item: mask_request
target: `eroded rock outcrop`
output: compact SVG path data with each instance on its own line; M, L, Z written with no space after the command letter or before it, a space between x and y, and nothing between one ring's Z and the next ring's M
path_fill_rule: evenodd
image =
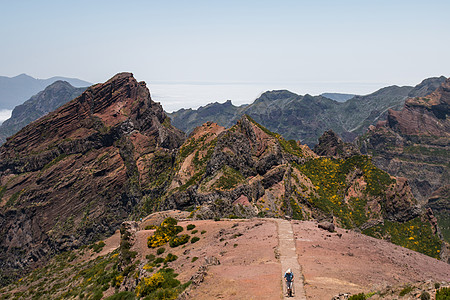
M359 150L352 144L343 142L341 138L335 133L331 130L327 130L319 139L319 143L314 146L313 150L317 155L322 156L326 156L338 158L346 158L350 157L354 155L360 154Z
M362 152L372 154L374 162L377 166L393 175L406 178L415 197L421 206L426 205L432 209L442 230L443 236L450 242L450 232L447 222L450 210L448 193L443 192L450 189L450 174L449 170L450 158L450 121L449 117L450 111L450 79L447 79L440 87L430 94L411 98L406 101L404 107L401 111L390 110L386 121L379 122L376 127L371 127L366 135L362 137L359 143Z
M120 73L105 83L92 86L75 99L53 112L23 128L0 148L0 187L1 193L0 266L4 273L10 269L19 270L39 262L44 257L94 241L105 235L112 234L119 226L140 204L145 194L161 195L165 182L154 182L173 163L176 151L184 140L184 134L170 125L170 121L159 104L152 101L145 83L136 81L131 73Z

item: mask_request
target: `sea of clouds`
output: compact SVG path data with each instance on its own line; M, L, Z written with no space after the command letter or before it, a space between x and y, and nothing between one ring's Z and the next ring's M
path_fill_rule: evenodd
M329 82L325 83L321 82L289 83L290 84L270 83L241 83L235 84L231 83L217 84L167 83L158 83L147 82L153 100L161 103L165 111L172 112L184 108L186 109L191 108L195 109L202 106L215 102L222 103L230 99L234 105L250 104L264 92L272 90L287 90L302 95L308 94L313 95L319 95L326 92L332 92L356 94L363 95L371 93L384 86L384 83L373 83Z
M0 112L0 124L3 123L3 122L11 117L12 110L5 109L1 109Z

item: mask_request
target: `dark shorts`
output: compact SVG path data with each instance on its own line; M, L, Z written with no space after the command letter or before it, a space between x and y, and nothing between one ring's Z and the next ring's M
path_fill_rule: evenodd
M293 282L291 281L286 281L286 285L287 289L292 289L292 286Z

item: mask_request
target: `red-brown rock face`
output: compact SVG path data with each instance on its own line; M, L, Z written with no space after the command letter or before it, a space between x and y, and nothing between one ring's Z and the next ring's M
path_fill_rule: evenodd
M403 135L423 135L449 137L450 135L450 120L446 119L450 112L450 79L447 79L440 88L428 96L408 99L405 103L404 109L400 111L396 111L390 110L388 116L388 123L390 128Z
M407 100L404 107L401 111L389 111L387 122L380 122L376 128L372 127L361 142L362 151L373 155L373 161L377 166L393 175L407 178L415 197L421 204L431 207L441 226L443 237L450 242L450 231L446 225L450 212L450 199L443 191L450 190L450 173L449 169L450 159L450 79L447 79L437 90L426 96L413 98Z
M137 82L130 73L120 73L107 82L90 87L80 96L53 112L29 125L8 140L0 149L0 269L25 267L47 255L85 244L117 229L121 222L130 215L146 193L157 195L162 192L161 186L149 185L152 180L170 166L176 151L184 139L184 134L172 127L160 104L153 102L144 82ZM148 175L155 157L164 157L165 163Z

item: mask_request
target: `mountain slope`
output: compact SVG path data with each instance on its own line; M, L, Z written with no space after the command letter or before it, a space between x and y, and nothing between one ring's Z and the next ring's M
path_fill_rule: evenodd
M387 121L380 122L376 127L373 127L358 141L363 152L371 154L376 165L391 174L408 178L413 192L422 205L429 203L430 207L434 210L447 241L450 241L450 231L448 221L450 213L450 201L448 191L450 187L450 174L449 170L450 158L448 154L450 150L450 122L448 117L450 113L450 82L448 78L436 91L424 97L409 98L401 111L390 110L387 117Z
M272 131L280 133L284 138L298 140L310 146L314 146L322 133L327 130L331 129L347 141L351 141L366 131L369 125L374 125L379 120L384 119L389 108L401 108L406 98L411 95L421 96L432 91L445 80L445 77L427 79L415 87L399 87L395 86L387 87L366 96L356 96L344 102L338 102L322 96L312 96L308 95L302 96L286 91L270 91L263 94L250 105L237 107L233 105L228 100L225 104L213 103L195 110L182 110L168 114L179 129L189 133L196 127L208 121L213 121L224 127L229 128L246 113L258 122Z
M15 107L10 118L1 124L0 129L0 145L4 143L7 137L11 136L30 123L45 115L78 96L87 88L75 88L70 83L63 81L57 81L46 87L44 91L38 93L22 104Z
M131 73L120 73L105 83L92 86L81 95L55 111L26 126L0 147L0 262L3 283L34 267L55 254L77 248L112 234L124 220L139 219L154 211L177 209L189 210L192 219L211 219L221 217L285 217L301 220L327 220L345 228L353 228L378 238L389 239L397 244L437 258L441 255L442 243L437 235L433 215L417 206L405 179L392 177L374 166L370 158L340 144L330 132L321 141L320 152L331 157L318 156L306 146L292 140L288 141L267 129L248 116L244 116L228 130L210 121L194 130L186 142L184 135L172 125L159 104L152 101L144 82L137 83ZM284 106L295 105L297 95L281 91L274 97L282 97ZM274 105L270 93L259 99L258 108ZM323 102L313 104L325 106L334 101L322 97ZM302 99L304 105L313 98L305 95ZM327 151L326 147L333 147L334 151Z
M172 211L150 215L131 232L130 251L136 255L126 268L120 268L124 251L119 232L102 243L94 244L87 248L64 253L50 260L48 266L39 269L15 283L0 289L0 297L45 298L86 298L115 297L105 299L135 299L136 295L145 296L149 294L155 298L174 299L179 292L188 286L183 299L282 299L281 258L276 255L281 249L279 240L286 237L280 234L275 219L229 220L179 220L178 225L183 229L182 233L198 239L195 243L188 242L182 246L172 247L168 244L162 245L163 253L154 248L147 248L147 239L155 232L144 228L148 226L158 226L166 216L185 218L185 213ZM335 234L318 228L315 221L292 221L292 233L295 237L298 260L302 267L302 274L295 274L298 281L305 281L307 299L329 299L341 293L370 293L375 296L366 299L379 299L379 290L399 285L415 285L419 282L432 286L431 295L435 294L434 283L449 287L450 269L446 263L395 245L363 235L354 231L337 228ZM407 297L419 294L415 287ZM397 297L401 288L388 294ZM166 284L155 274L163 274ZM169 274L179 274L174 281ZM148 288L142 289L146 280ZM195 226L194 231L187 226Z
M381 238L388 238L398 244L437 258L441 255L441 242L437 235L437 230L430 214L418 207L405 179L392 177L375 167L369 157L360 155L353 151L344 151L347 155L336 157L318 157L307 147L292 141L286 141L279 135L269 131L247 116L244 117L228 130L213 123L207 123L195 130L181 148L175 163L174 174L170 175L170 186L167 193L158 199L148 199L157 209L187 209L192 211L191 216L198 219L208 219L220 217L282 217L287 216L301 220L315 219L322 220L332 220L341 226L347 228L357 228L367 234ZM414 241L408 238L407 226L412 226L418 230Z
M114 232L123 220L133 213L145 193L160 194L161 190L146 187L153 175L158 175L154 162L162 157L169 164L175 154L173 150L179 147L184 139L184 134L172 127L161 106L152 101L145 83L136 81L130 73L120 73L107 82L89 87L83 94L42 118L26 126L0 148L0 248L0 263L3 279L30 266L53 254L75 248Z
M21 104L32 96L43 90L48 86L55 82L60 80L69 82L72 85L76 87L86 87L91 85L91 83L74 78L54 77L47 79L36 79L25 74L22 74L14 77L10 77L0 76L0 109L12 109L16 106Z

